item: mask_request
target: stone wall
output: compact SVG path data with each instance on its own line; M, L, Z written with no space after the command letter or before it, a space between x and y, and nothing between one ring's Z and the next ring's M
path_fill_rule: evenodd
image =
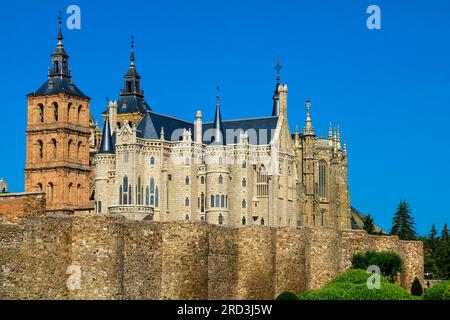
M423 261L422 242L402 242L395 237L382 237L368 236L364 231L340 230L329 228L272 228L260 226L249 226L234 228L211 225L201 222L169 222L133 221L111 216L69 217L29 217L23 218L2 216L0 220L0 299L271 299L283 291L299 292L320 287L349 267L352 254L368 250L394 250L404 258L405 270L400 276L400 284L408 289L416 276L423 281Z
M0 194L0 216L9 216L20 217L38 215L45 215L46 206L45 193L6 193L4 194Z

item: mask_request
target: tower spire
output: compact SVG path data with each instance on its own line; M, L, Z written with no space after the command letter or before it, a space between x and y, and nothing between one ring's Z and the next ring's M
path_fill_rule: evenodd
M134 65L135 58L134 53L134 36L132 33L131 38L131 44L130 61L131 65Z
M279 113L279 94L280 76L280 72L282 68L279 57L277 57L276 62L276 66L275 64L274 68L276 71L277 76L276 79L276 85L273 97L273 101L274 101L273 105L272 116L277 116Z
M304 132L305 135L315 135L313 127L311 118L310 109L311 105L310 104L310 100L306 101L306 109L307 113L306 120L306 124Z
M216 88L216 109L214 122L213 127L213 133L214 139L213 144L224 145L225 143L225 136L224 136L222 120L220 108L220 87L219 83L217 83Z
M58 18L58 33L57 38L58 42L58 46L61 45L62 47L62 40L64 39L62 33L62 14L61 10L60 10Z

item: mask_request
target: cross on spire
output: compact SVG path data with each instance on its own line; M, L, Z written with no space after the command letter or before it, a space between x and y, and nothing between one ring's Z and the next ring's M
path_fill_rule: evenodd
M58 18L58 33L57 40L61 43L62 39L63 41L62 28L62 11L60 10Z
M275 71L276 69L277 75L277 82L279 82L280 78L280 72L283 66L281 65L279 57L277 57L276 61L276 65L274 67Z
M131 49L130 60L133 65L135 60L134 51L134 36L132 33L131 38Z

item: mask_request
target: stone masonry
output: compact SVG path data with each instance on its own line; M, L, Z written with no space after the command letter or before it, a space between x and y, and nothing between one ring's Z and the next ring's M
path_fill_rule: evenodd
M409 290L415 276L423 281L423 250L421 242L401 241L396 237L369 236L364 231L344 230L328 227L273 228L255 225L238 227L219 226L200 222L171 222L133 221L109 215L88 217L29 217L23 218L0 216L0 299L272 299L282 291L300 292L305 290L318 288L349 267L352 254L368 250L393 250L403 257L405 269L399 278L400 285Z

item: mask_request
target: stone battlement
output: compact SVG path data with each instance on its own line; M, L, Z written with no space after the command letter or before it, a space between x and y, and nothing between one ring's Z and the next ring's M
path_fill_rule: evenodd
M328 228L274 228L258 226L249 226L234 228L212 225L202 222L172 222L130 221L123 218L110 216L80 217L33 217L21 218L0 216L0 299L272 299L279 293L285 291L298 292L321 287L339 273L350 267L351 254L368 250L391 250L401 254L406 268L400 277L400 284L406 288L410 287L415 276L423 281L423 250L421 242L400 241L397 237L369 236L363 231Z

